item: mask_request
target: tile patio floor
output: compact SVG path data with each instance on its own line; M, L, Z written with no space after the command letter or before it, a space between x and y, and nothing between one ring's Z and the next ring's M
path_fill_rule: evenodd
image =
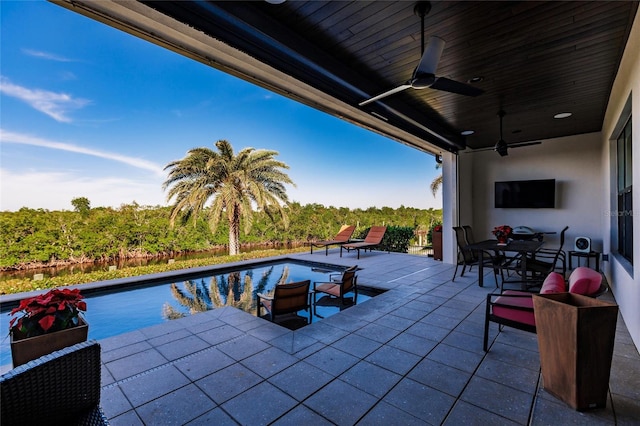
M618 323L607 409L578 413L542 389L536 335L507 328L497 335L497 325L491 324L492 347L487 354L481 349L485 294L495 290L492 276L485 280L485 288L478 288L476 270L452 282L453 267L425 257L381 252L364 253L358 261L354 252L340 258L335 249L326 258L323 251L293 257L343 265L359 264L359 285L390 290L381 295L294 332L230 307L215 310L99 341L102 346L102 407L113 425L228 425L331 425L385 425L444 424L449 425L640 424L640 357L620 317Z

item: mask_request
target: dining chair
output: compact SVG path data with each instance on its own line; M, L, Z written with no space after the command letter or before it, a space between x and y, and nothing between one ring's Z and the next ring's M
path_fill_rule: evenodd
M504 274L502 266L504 263L510 261L504 253L500 251L496 251L492 253L485 251L483 251L483 257L487 260L491 260L492 266L497 267L500 273L502 281L504 281ZM472 227L468 225L464 225L462 226L467 244L472 244L476 242L473 232Z
M457 274L458 267L462 265L461 277L463 276L467 267L471 270L472 266L477 265L481 261L483 262L483 266L490 266L493 270L497 288L499 286L497 277L500 270L499 265L499 257L491 255L490 253L483 251L481 259L474 251L467 248L468 245L472 243L467 239L467 235L470 235L472 239L473 237L472 231L470 226L454 226L453 229L455 234L458 251L455 269L452 281L454 281Z
M548 272L552 266L553 268L551 271L558 269L557 264L558 260L562 262L562 275L566 276L566 262L567 256L563 248L565 241L565 234L569 227L570 226L565 226L560 233L560 243L558 249L542 248L535 253L535 258L527 261L527 268L530 262L534 265L533 268L538 270L542 273Z
M552 272L555 272L558 268L558 261L562 261L562 276L565 277L566 271L566 254L563 249L565 238L565 234L569 226L567 226L560 232L560 246L554 249L548 249L542 248L537 251L526 259L526 272L531 273L531 277L528 277L529 284L534 286L541 285L546 276Z
M303 281L284 284L279 284L275 286L273 296L265 295L261 293L257 293L256 298L256 313L259 318L261 315L261 307L266 309L268 317L272 322L276 322L276 316L295 313L304 310L309 312L308 324L312 324L311 296L309 292L310 286L310 279Z

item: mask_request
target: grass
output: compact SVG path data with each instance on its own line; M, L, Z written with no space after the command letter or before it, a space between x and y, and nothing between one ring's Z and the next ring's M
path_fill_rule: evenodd
M16 278L0 282L0 295L43 290L47 290L53 288L123 278L131 277L197 267L221 264L244 260L256 259L291 253L297 253L307 251L307 246L290 249L272 249L256 251L236 255L214 256L207 258L184 260L177 260L173 263L128 267L123 269L96 271L85 273L80 272L68 275L52 277L41 280L34 280L30 278Z

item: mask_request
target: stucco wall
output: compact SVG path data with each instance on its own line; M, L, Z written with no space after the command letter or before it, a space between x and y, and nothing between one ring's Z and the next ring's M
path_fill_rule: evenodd
M601 152L600 147L601 137L600 133L589 134L546 140L540 145L510 149L508 156L502 157L492 151L464 154L460 156L473 158L471 186L472 200L472 225L477 239L490 238L493 227L504 224L512 226L528 226L539 232L557 232L557 235L546 235L545 240L549 248L559 245L559 233L566 225L570 227L566 233L565 249L571 247L576 236L587 236L591 238L595 249L601 251L603 246L603 238L601 230L601 220L604 210L600 195L603 191ZM556 179L556 208L528 209L494 208L494 181L529 180L531 179Z
M619 257L613 255L610 262L606 264L605 273L610 283L622 315L636 347L640 349L640 215L638 214L640 202L640 9L635 20L611 94L603 125L601 143L601 166L604 170L602 178L607 184L601 196L602 202L611 212L617 210L612 193L615 189L615 174L613 173L615 161L612 139L617 138L626 103L631 98L632 130L633 187L634 216L633 220L634 232L633 265ZM614 221L610 215L602 217L602 227L606 248L610 247L611 226Z

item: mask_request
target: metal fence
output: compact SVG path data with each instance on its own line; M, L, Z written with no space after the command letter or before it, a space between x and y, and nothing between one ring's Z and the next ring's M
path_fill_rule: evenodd
M407 252L408 254L421 255L433 257L433 250L432 246L425 246L413 245L408 247L408 251Z

